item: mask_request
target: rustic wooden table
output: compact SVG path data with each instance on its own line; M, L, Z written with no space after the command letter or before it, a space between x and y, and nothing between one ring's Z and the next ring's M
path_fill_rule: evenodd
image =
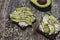
M54 15L58 18L60 18L60 0L53 0L52 5L51 11L43 12L37 9L33 6L32 5L30 2L30 0L0 0L0 40L51 40L45 37L45 36L38 33L32 30L34 29L31 27L27 28L26 30L22 30L15 24L11 23L11 21L9 19L9 15L12 11L16 10L14 9L20 6L28 6L30 9L31 7L31 9L34 14L35 15L36 15L38 20L42 18L40 17L42 17L47 13L52 12L53 14ZM58 34L55 38L54 40L60 40L60 34Z

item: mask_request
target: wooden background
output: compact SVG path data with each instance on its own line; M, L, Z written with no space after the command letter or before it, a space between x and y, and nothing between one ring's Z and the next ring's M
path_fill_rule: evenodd
M9 15L13 10L14 12L15 8L22 6L29 6L27 7L31 8L31 10L34 14L35 15L36 15L38 20L42 18L40 17L42 17L47 13L52 12L53 14L54 15L58 18L60 18L60 8L58 7L60 7L59 3L60 5L60 0L53 0L52 5L51 11L43 12L37 9L33 6L31 5L30 0L0 0L0 40L51 40L38 33L34 31L33 32L33 27L30 27L25 30L21 30L20 27L19 27L15 24L11 23L11 21L9 19ZM60 34L58 34L55 39L56 40L60 40Z

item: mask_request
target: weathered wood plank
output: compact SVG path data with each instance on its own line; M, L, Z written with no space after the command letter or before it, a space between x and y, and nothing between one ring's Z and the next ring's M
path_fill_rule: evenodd
M1 9L1 12L0 12L0 40L50 40L49 39L38 33L33 31L33 27L30 27L25 30L22 30L20 29L21 28L16 25L15 24L11 23L11 21L9 20L9 15L11 13L11 11L14 11L16 7L19 7L19 6L28 6L29 8L31 8L32 12L34 13L34 15L36 15L38 20L40 20L42 16L44 16L45 15L45 13L47 13L47 12L42 12L38 10L35 7L32 6L29 0L4 0L4 1L3 0L0 0L1 2L0 2L0 9ZM58 5L58 0L57 1L55 0L53 5L55 4L55 6L54 7L53 6L51 11L56 17L60 18L60 14L58 10L59 8L58 8L59 6L58 7L55 7L56 5ZM56 40L60 40L59 38L60 38L60 34L56 37ZM57 10L54 10L54 7L57 9ZM49 11L48 12L49 13ZM55 12L57 12L55 13ZM2 1L3 1L3 2ZM58 38L58 39L57 39Z

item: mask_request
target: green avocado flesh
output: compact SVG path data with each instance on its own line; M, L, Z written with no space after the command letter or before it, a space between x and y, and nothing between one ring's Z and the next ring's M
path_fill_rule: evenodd
M16 8L16 10L11 13L10 16L11 20L15 22L24 22L28 24L28 25L32 25L32 23L34 20L33 16L34 17L33 13L32 13L30 8L26 7L19 7L21 8Z
M44 31L44 33L49 33L50 31L50 30L47 24L45 24L42 20L41 24Z
M40 4L36 1L38 0L30 0L32 3L39 7L44 8L49 6L52 2L52 0L47 0L47 3L43 5Z
M42 19L42 21L40 22L42 26L44 33L51 35L59 31L60 31L60 22L54 15L50 14L46 14Z

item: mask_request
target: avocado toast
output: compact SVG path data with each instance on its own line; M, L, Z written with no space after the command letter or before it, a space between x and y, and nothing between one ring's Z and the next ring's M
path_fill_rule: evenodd
M46 34L51 35L59 32L60 30L60 22L54 15L50 14L46 14L42 19L41 21L40 19L40 27L39 25L40 30Z
M23 29L23 27L27 27L28 25L32 25L35 19L35 18L32 12L31 13L31 9L27 7L18 7L20 8L15 8L17 9L10 14L10 19L13 21L18 23L18 25L22 27Z

